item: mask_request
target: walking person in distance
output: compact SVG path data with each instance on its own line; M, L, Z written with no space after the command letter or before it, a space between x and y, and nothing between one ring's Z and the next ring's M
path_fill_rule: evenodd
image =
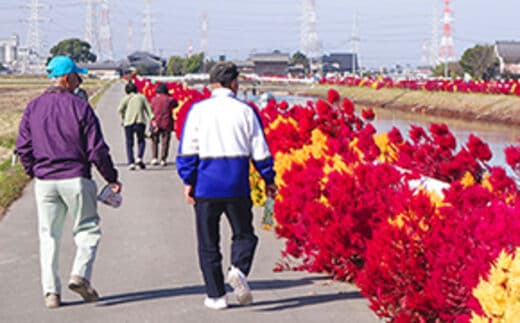
M137 88L135 84L131 83L127 83L125 87L126 96L122 98L118 108L118 110L123 120L123 124L125 133L127 157L129 170L135 170L137 164L142 170L146 168L143 158L145 150L145 132L147 120L153 118L153 113L150 105L145 96L137 92ZM137 138L138 153L136 160L134 154L134 138Z

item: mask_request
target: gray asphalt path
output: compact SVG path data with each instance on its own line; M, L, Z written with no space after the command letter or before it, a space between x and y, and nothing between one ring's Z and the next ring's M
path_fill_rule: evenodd
M164 168L157 166L131 172L126 169L123 131L116 111L117 105L123 93L123 84L117 83L109 89L98 104L97 110L102 122L103 130L121 174L124 201L121 208L114 209L100 204L99 211L102 217L103 236L94 270L93 284L102 296L99 302L86 304L75 294L65 288L62 292L63 307L51 311L44 307L40 284L36 210L33 194L33 183L28 185L22 198L13 204L0 224L0 322L248 322L379 322L368 308L368 303L352 285L330 281L326 276L295 272L273 273L272 269L279 256L283 243L275 238L273 232L257 229L260 240L254 265L249 278L254 295L254 305L245 307L238 306L233 296L229 293L230 308L223 311L208 310L202 305L205 295L197 260L193 210L182 199L182 185L172 164ZM62 242L60 265L62 282L66 285L75 250L71 234L70 218L66 224ZM222 220L222 241L225 268L229 263L229 232L227 222ZM256 209L255 224L260 222L260 210ZM104 184L96 174L99 189Z

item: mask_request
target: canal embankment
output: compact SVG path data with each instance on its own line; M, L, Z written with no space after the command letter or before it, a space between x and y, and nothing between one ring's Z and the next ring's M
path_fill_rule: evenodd
M335 88L343 97L347 97L357 105L409 112L471 121L476 120L485 122L509 125L520 125L520 97L515 96L503 95L445 92L439 92L417 91L393 88L389 89L384 88L378 90L370 88L329 85L319 85L270 83L262 85L257 89L261 92L281 93L299 96L306 96L326 98L328 89Z

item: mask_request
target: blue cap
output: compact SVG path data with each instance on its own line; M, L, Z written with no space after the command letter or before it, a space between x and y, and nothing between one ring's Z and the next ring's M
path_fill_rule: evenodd
M73 73L84 74L88 74L88 69L84 68L79 68L70 57L61 55L52 58L48 64L47 69L48 77L51 78L59 77L64 75Z

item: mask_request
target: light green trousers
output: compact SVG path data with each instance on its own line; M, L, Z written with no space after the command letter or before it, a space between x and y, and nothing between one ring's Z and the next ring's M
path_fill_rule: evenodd
M62 233L66 215L68 214L72 217L73 225L72 231L75 243L77 248L71 274L80 276L90 281L97 248L101 235L99 223L100 219L97 212L97 203L96 199L97 193L96 183L92 180L84 178L73 178L61 180L35 180L35 194L37 206L39 227L41 276L43 293L61 293L61 284L59 274L59 252Z

